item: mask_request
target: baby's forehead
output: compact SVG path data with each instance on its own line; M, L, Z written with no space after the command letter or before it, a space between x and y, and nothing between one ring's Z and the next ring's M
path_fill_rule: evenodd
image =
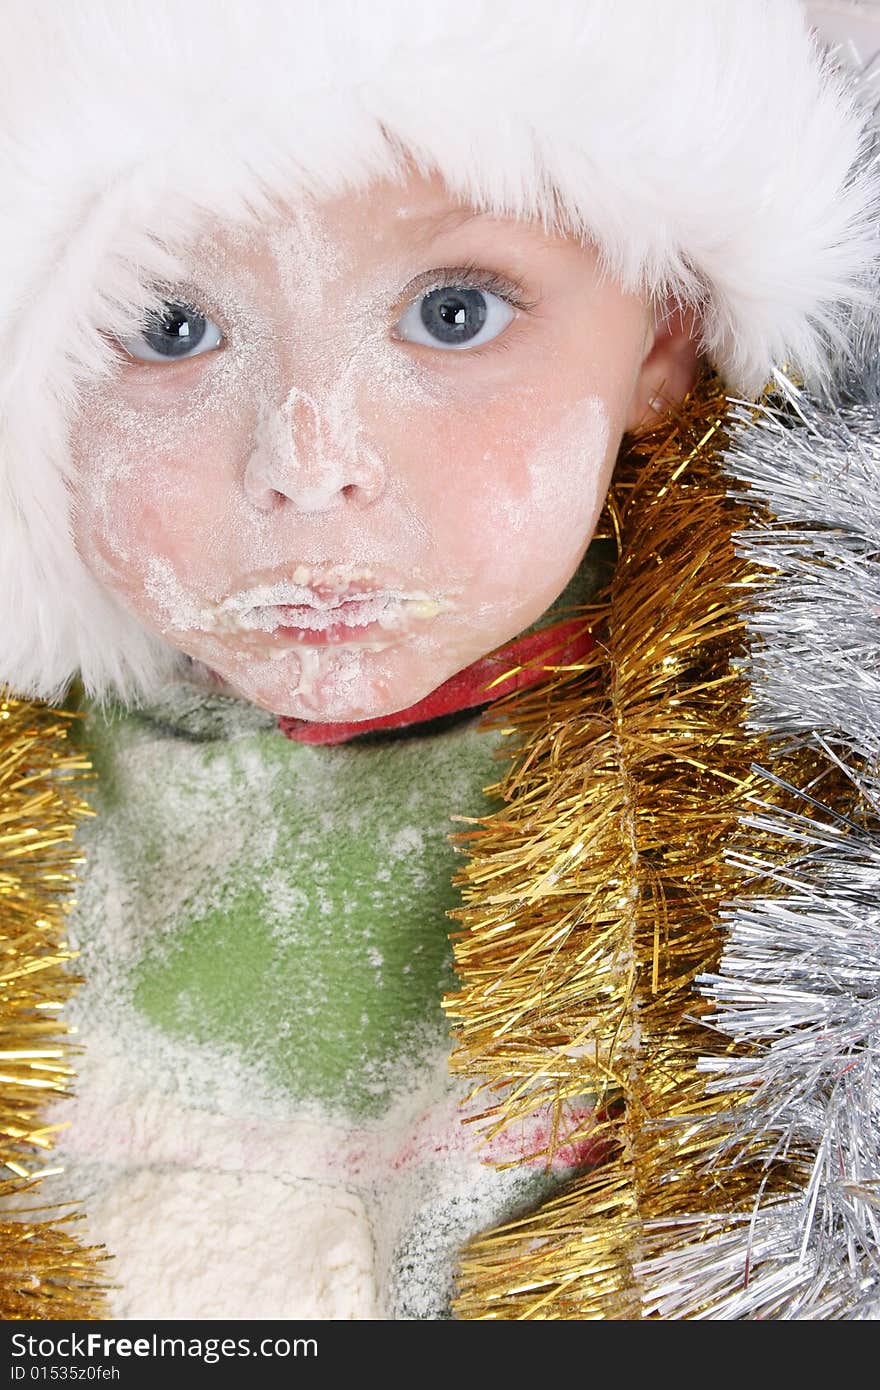
M319 265L330 278L354 263L396 250L417 252L468 230L547 243L568 238L548 232L536 221L504 215L498 211L465 203L447 188L439 176L411 175L404 180L384 179L323 197L307 194L274 201L271 215L243 224L207 221L193 251L201 266L219 268L230 263L256 274L266 270L266 259L289 261L290 256L306 261L314 272Z

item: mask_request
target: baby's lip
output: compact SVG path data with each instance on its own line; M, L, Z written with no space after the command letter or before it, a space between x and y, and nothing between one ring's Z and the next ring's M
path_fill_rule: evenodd
M405 629L411 620L435 617L442 605L428 598L413 598L391 591L376 590L368 594L358 594L344 597L338 602L325 605L281 605L258 608L238 616L241 625L298 633L301 637L317 641L321 632L338 641L346 634L363 633L366 637L379 632L395 632Z
M291 585L274 589L270 595L263 590L256 590L217 611L231 615L242 615L262 610L309 610L322 615L345 609L352 610L359 604L373 604L384 601L390 603L409 603L430 602L432 596L425 591L384 588L366 588L361 585L353 585L343 591L327 593L314 588Z
M429 619L453 605L441 596L408 585L396 576L380 575L370 569L339 566L331 569L300 565L291 573L248 585L201 613L203 629L217 631L261 630L308 634L331 633L338 642L349 632L359 630L366 638L368 629L387 632L405 629L410 621Z
M214 610L218 614L244 613L257 609L288 607L328 611L346 604L386 597L389 601L426 602L438 597L422 589L414 588L402 577L377 573L366 568L338 567L328 568L299 565L291 573L272 576L247 586L221 601Z

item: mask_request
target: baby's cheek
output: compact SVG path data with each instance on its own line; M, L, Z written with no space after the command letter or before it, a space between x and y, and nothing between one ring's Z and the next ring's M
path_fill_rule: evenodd
M545 547L552 537L555 546L564 548L563 561L576 550L581 550L590 538L603 503L610 469L620 440L616 436L612 442L608 411L600 397L589 397L575 403L531 453L526 462L529 497L529 513L534 526L542 529Z
M494 437L473 469L467 504L461 508L457 541L461 558L470 556L475 594L479 594L486 613L490 603L507 609L512 615L534 605L546 606L567 583L595 530L618 440L612 439L608 413L602 401L593 397L578 401L550 426Z
M205 558L204 529L209 524L203 475L176 470L172 461L153 458L148 467L127 471L121 477L99 467L92 472L84 492L84 531L88 536L93 552L125 587L133 590L156 559L166 562L180 575L193 580Z

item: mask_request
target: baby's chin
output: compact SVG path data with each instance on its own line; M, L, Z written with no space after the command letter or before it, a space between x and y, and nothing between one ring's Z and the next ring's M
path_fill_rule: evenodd
M384 650L353 646L298 646L271 658L253 658L246 662L236 661L224 669L213 669L236 693L276 715L323 723L349 723L379 718L408 708L434 691L453 671L439 673L434 661L427 663L411 650L396 644Z

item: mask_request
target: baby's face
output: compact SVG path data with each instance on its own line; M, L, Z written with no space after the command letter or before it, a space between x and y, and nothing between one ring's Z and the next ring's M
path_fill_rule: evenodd
M474 214L452 201L440 181L413 177L407 185L383 182L366 193L286 208L258 233L216 227L190 249L188 281L170 288L168 313L121 347L119 373L91 389L73 433L75 538L84 563L148 626L217 673L229 689L278 714L330 721L367 719L407 707L538 618L570 580L594 531L622 434L646 412L646 360L655 334L647 306L598 274L594 253L571 239L546 235L536 226Z

